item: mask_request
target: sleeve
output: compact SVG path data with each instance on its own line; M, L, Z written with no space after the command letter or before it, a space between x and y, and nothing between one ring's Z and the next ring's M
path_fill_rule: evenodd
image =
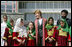
M25 28L24 32L24 36L27 37L27 30Z
M19 33L17 32L13 32L13 36L12 34L13 39L17 39L17 37Z
M31 34L35 35L35 31Z
M9 29L7 28L6 27L3 39L6 40L8 39L9 33Z
M58 39L59 33L59 30L56 30L55 38L57 42Z
M70 26L68 37L68 41L71 41L71 28Z
M69 33L68 40L69 41L71 41L71 38Z
M47 30L45 27L45 38L47 38L48 37Z
M55 42L56 40L56 34L58 34L56 28L54 28L54 32L52 37L51 37Z

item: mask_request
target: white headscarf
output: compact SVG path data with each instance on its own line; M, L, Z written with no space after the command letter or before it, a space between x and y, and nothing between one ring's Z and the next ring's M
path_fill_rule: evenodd
M19 35L17 36L22 37L24 35L26 38L27 36L26 28L24 26L20 26L21 18L18 18L15 25L13 33L14 32L19 32Z

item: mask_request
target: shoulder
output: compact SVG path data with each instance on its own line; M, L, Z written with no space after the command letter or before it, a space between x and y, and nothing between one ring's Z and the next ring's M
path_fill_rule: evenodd
M5 31L9 31L9 27L8 29L6 26Z
M45 18L42 19L45 21L47 21L47 19Z

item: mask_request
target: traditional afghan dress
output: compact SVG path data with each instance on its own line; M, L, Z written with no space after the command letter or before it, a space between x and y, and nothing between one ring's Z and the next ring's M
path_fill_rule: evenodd
M7 46L12 46L13 45L13 41L12 37L13 29L12 30L13 26L11 26L10 22L7 22L7 29L6 27L3 39L7 42Z
M27 35L26 28L24 26L20 26L21 18L18 18L15 25L13 33L13 37L14 45L12 46L25 46L25 41L24 42L24 44L23 44L19 42L18 41L17 39L21 40L23 40L21 41L26 40Z
M46 39L45 43L47 43L44 45L49 46L55 46L56 42L56 30L57 32L56 28L57 30L56 25L55 27L52 23L52 25L48 24L46 26L45 32L48 32L45 34L45 38L48 38L48 39ZM49 39L50 38L54 40L51 42L49 42Z
M33 28L33 30L30 32L29 28L27 32L30 32L28 35L28 38L27 38L27 46L36 46L35 38L31 36L31 34L34 36L35 36L35 29ZM28 27L27 27L28 28Z
M61 19L61 21L63 21L65 25L64 26L63 28L60 24L57 29L58 29L57 36L58 36L57 39L58 46L68 46L68 35L69 37L68 33L69 35L69 30L68 25L65 19Z

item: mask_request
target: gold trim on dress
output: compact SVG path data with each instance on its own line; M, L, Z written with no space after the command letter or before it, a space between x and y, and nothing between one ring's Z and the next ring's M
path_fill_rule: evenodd
M11 35L7 37L13 37Z
M13 37L13 39L17 39L17 37Z
M52 36L51 38L54 40L55 40Z
M5 38L4 36L3 39L7 40L6 36Z
M53 31L49 31L48 29L48 34L49 36L53 36L54 31L54 27L52 30Z
M62 36L67 36L67 32L65 32L61 30L59 30L59 35Z

